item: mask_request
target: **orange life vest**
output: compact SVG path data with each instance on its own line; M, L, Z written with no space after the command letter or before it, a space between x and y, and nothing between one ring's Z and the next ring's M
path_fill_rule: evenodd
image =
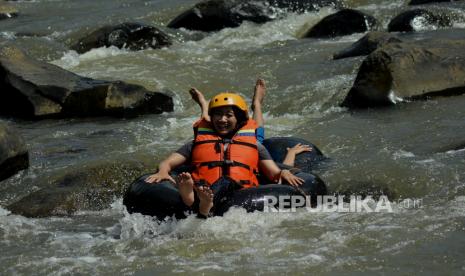
M194 126L195 136L191 159L194 169L192 176L195 181L206 181L208 185L213 185L221 176L226 176L232 179L244 188L254 187L259 185L256 175L258 171L259 156L255 131L257 127L255 121L249 119L245 125L239 129L231 139L224 139L218 135L211 124L204 120L197 122ZM229 144L226 150L225 149L225 144Z

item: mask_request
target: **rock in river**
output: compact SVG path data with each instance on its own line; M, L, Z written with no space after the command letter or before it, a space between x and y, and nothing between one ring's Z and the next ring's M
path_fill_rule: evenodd
M18 11L15 8L8 4L3 1L0 1L0 20L15 17L18 15Z
M362 33L373 29L378 23L376 19L372 16L356 10L348 9L344 9L324 18L320 21L307 32L303 37L320 38L328 38L340 36L349 35L355 33Z
M1 181L13 175L19 171L28 168L29 164L28 150L24 141L17 131L10 126L4 121L0 121L0 181Z
M152 26L136 23L126 22L128 23L123 23L116 26L106 26L94 31L81 40L71 48L79 53L84 53L94 48L114 46L121 48L126 48L132 50L141 50L149 48L161 48L172 44L171 38L166 34L157 28Z
M433 30L437 29L442 28L452 27L454 21L463 21L463 19L460 20L460 15L455 13L450 10L442 9L428 9L415 9L406 11L398 15L391 20L388 26L388 32L408 32L428 30Z
M366 107L392 104L407 99L418 99L436 96L444 96L457 95L465 93L465 40L428 40L409 43L390 43L378 49L366 57L359 69L356 79L343 104L350 107Z
M45 186L39 184L42 188L30 194L11 204L7 207L12 213L29 217L42 217L70 215L78 211L101 210L109 207L112 202L117 198L122 196L129 184L138 176L147 171L147 166L140 162L124 160L125 161L97 161L96 163L83 165L77 165L73 168L67 168L65 172L58 173L56 178L52 180L46 179L40 179L37 181L48 182L52 182Z
M162 93L149 91L140 85L129 84L119 81L111 81L97 80L80 76L54 65L31 58L18 48L10 45L0 49L0 85L2 89L0 93L0 114L10 116L32 118L63 117L116 116L132 116L140 114L151 113L157 114L173 110L173 102L171 97Z
M384 32L370 32L352 45L336 54L332 57L335 59L339 59L358 56L368 55L377 49L385 45L390 43L401 42L401 40L392 34Z
M167 25L171 28L184 28L192 30L206 31L207 32L220 30L224 28L232 28L237 27L244 21L249 21L257 23L262 23L270 21L284 14L283 10L298 12L312 11L316 10L320 7L327 6L332 6L338 8L343 6L342 0L259 0L255 1L241 0L230 0L226 1L220 0L210 0L198 3L192 8L179 15Z

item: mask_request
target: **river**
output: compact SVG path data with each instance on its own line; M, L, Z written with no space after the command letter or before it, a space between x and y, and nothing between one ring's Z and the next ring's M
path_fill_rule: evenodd
M364 33L333 39L298 39L300 33L334 11L331 7L304 14L289 13L284 18L260 25L247 22L238 27L209 34L183 30L168 30L164 27L174 17L197 2L184 0L158 1L128 0L75 1L67 0L10 1L21 13L16 19L0 21L0 39L14 40L28 50L28 54L84 76L137 83L154 90L171 91L175 101L175 112L127 119L101 118L26 121L8 119L24 137L30 150L30 168L0 183L0 275L32 274L36 275L95 274L150 275L188 273L192 275L255 274L275 275L340 274L407 274L420 273L454 275L465 274L465 150L440 150L451 144L464 141L465 97L461 96L405 103L388 108L351 111L338 105L351 86L363 57L333 61L330 56L361 38ZM240 209L232 210L224 216L201 221L192 216L180 221L170 219L160 223L149 217L127 213L119 197L104 211L79 212L72 216L34 219L11 214L4 206L36 189L36 181L96 160L111 159L153 159L153 166L192 137L191 125L200 112L188 95L189 87L195 86L209 97L224 90L239 91L250 102L255 81L259 76L267 81L267 93L264 106L267 136L294 136L306 139L317 145L330 160L315 171L325 182L331 191L360 191L375 189L388 191L393 212L311 212L305 209L287 213L247 213ZM111 47L95 49L81 55L66 48L89 28L127 21L136 21L162 27L176 39L170 48L132 52ZM407 0L353 0L348 5L373 15L386 27L391 17L406 7Z

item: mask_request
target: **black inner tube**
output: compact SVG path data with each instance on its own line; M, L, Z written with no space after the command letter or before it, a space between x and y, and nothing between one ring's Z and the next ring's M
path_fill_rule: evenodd
M276 162L282 162L288 147L292 147L298 143L306 144L312 146L312 151L300 154L296 158L296 166L300 169L292 169L293 173L297 176L304 179L304 184L297 188L285 184L281 185L277 184L262 184L257 187L245 189L237 189L218 199L215 197L214 208L212 209L213 215L222 215L235 205L244 208L247 212L260 211L264 210L265 204L270 203L270 198L275 198L286 197L292 201L292 197L307 197L314 207L317 195L325 195L327 191L325 184L318 176L308 173L317 162L323 160L324 157L320 150L310 143L302 139L289 137L283 138L278 137L266 139L263 144L265 145ZM195 211L195 207L191 209L184 204L176 187L170 181L163 181L159 183L153 184L144 181L151 174L147 174L140 177L131 184L123 199L123 204L126 206L129 213L139 213L156 217L161 220L167 217L185 218L188 212ZM173 176L178 174L183 171L191 171L191 166L182 166L173 171ZM268 183L271 182L261 177L259 183ZM277 163L282 168L288 168L287 166Z

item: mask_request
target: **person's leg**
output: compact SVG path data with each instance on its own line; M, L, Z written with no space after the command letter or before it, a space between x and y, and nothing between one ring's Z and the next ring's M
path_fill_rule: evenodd
M194 202L194 192L193 188L194 186L194 182L191 175L187 172L183 172L179 175L178 180L178 186L179 194L180 194L183 201L186 206L191 207Z
M206 121L210 121L210 117L208 114L208 103L204 96L200 91L195 88L191 88L189 91L190 94L193 100L200 106L201 110L201 119L205 119Z
M209 213L213 206L213 200L214 196L213 192L209 187L205 186L201 186L196 189L197 195L199 199L199 208L198 212L200 216L200 217L204 218L208 217Z
M264 126L264 122L262 110L262 105L264 98L266 94L266 90L265 81L262 79L257 79L254 89L254 93L251 108L253 112L253 119L258 123L256 124L260 127Z
M262 143L265 138L264 124L264 120L262 110L262 103L264 99L266 92L266 88L265 83L263 79L257 79L256 85L255 85L254 89L254 93L251 107L253 112L253 118L256 122L258 126L256 133L257 140L261 143Z

